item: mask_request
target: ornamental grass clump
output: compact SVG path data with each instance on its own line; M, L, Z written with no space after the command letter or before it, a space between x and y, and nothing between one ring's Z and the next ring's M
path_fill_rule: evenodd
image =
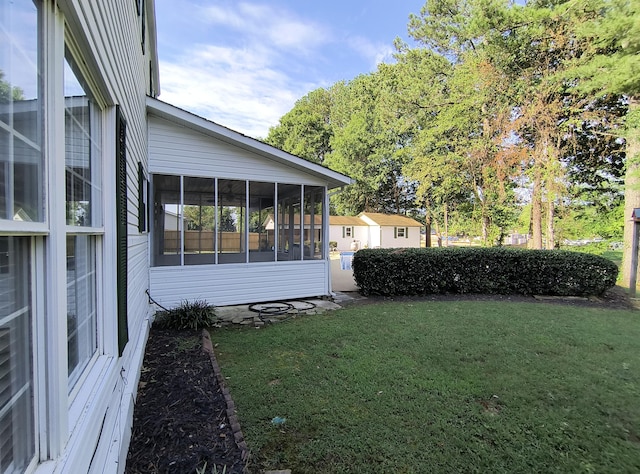
M614 263L602 257L578 252L497 248L451 248L404 249L362 249L354 255L353 264L354 278L363 295L419 295L443 293L463 294L469 293L571 296L600 295L615 285L619 269Z
M176 308L156 313L154 325L162 329L175 329L179 330L208 328L216 325L218 320L214 305L209 304L205 301L198 300L193 302L185 301Z

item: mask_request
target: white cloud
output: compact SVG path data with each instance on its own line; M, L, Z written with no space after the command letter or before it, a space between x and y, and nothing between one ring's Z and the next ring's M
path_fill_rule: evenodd
M225 126L250 136L258 138L266 137L269 127L277 124L280 117L292 108L296 100L307 92L298 85L292 83L291 79L274 68L269 59L269 53L263 49L249 50L200 45L185 53L178 62L161 61L160 67L161 79L161 99L176 106L187 109Z
M198 6L170 1L169 6L171 15L183 21L172 21L173 31L159 31L171 56L164 56L160 48L160 73L161 99L252 137L265 138L270 127L276 125L281 116L290 110L298 99L314 89L327 86L338 80L351 77L336 77L336 59L329 56L329 49L354 51L366 60L371 71L382 61L389 60L393 52L392 47L374 43L363 37L351 37L346 40L327 26L297 16L289 11L261 3L239 2L218 2L214 5ZM183 10L191 12L192 18L177 15ZM186 37L190 43L182 43ZM301 80L299 74L308 78Z
M329 30L313 22L297 18L289 12L266 5L251 3L241 3L231 6L210 6L202 8L204 20L221 27L233 29L244 37L250 38L254 41L267 42L277 48L295 51L299 53L306 53L330 41L331 37Z
M349 47L365 58L366 58L370 65L372 70L376 68L378 64L385 62L390 62L393 60L394 48L390 45L379 43L375 43L364 37L359 36L349 37L348 40Z

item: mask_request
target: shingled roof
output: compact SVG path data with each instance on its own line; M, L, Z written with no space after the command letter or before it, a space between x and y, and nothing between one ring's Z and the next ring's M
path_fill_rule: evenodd
M364 212L357 216L330 216L330 225L349 226L363 226L376 225L383 226L406 227L422 227L421 223L411 218L406 217L406 216L377 213ZM374 224L369 224L363 217L367 218Z
M373 221L376 225L383 226L408 227L420 227L423 225L421 223L411 218L405 216L397 215L392 215L380 213L374 213L364 212L359 215L360 218L365 217Z

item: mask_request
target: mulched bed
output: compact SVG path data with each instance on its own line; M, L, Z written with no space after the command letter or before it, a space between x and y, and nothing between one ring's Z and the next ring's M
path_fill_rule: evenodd
M236 419L229 420L228 413L233 413L233 402L225 389L219 385L209 354L203 350L202 339L200 332L182 332L152 328L146 348L134 416L133 432L127 459L126 473L192 473L196 472L236 474L246 472L245 464L246 452L239 448L237 442L239 426ZM388 301L424 301L489 300L521 302L540 302L615 309L635 309L623 288L615 287L599 298L554 298L541 300L531 297L512 295L432 295L420 297L379 297L357 298L347 304L372 304Z
M237 445L232 426L227 415L227 401L215 375L209 354L203 350L200 331L185 332L152 328L147 342L134 414L133 429L125 472L130 474L139 473L192 473L196 472L236 474L244 472L243 452Z

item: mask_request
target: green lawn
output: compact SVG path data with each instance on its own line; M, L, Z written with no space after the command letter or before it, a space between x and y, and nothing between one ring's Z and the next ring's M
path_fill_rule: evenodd
M423 473L640 472L640 312L591 309L550 304L494 302L413 302L364 305L295 320L257 330L215 330L212 335L220 365L227 380L252 457L251 471L260 473L264 469L291 469L293 473ZM273 417L287 418L283 425L272 424Z

